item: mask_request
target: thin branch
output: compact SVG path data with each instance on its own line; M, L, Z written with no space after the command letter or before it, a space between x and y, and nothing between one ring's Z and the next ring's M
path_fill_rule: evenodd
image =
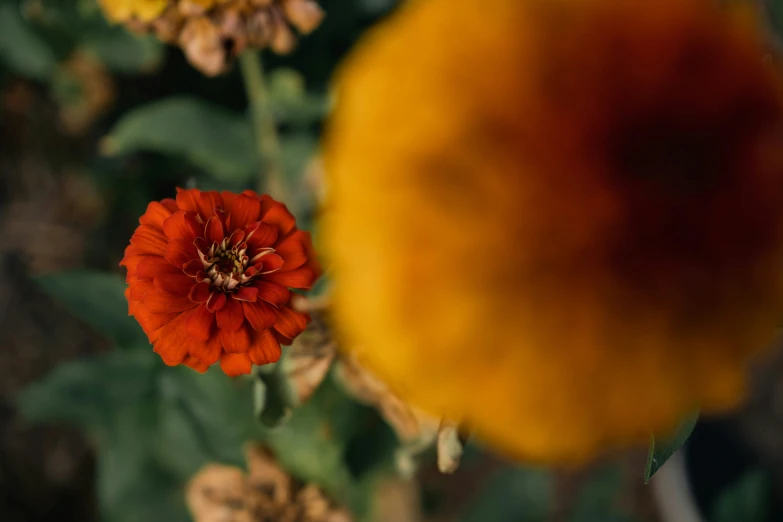
M282 167L280 142L274 118L271 113L268 94L261 59L260 52L256 50L250 50L243 53L239 59L240 68L250 108L255 135L262 168L258 186L259 192L266 193L279 200L286 201L286 192Z

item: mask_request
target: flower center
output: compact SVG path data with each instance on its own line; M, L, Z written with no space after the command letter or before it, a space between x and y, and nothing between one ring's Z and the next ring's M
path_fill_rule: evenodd
M233 290L240 285L248 283L256 275L256 271L252 269L248 270L249 259L247 253L247 243L241 242L232 246L228 237L221 242L212 244L206 252L199 248L199 253L206 276L210 279L213 286L227 291Z

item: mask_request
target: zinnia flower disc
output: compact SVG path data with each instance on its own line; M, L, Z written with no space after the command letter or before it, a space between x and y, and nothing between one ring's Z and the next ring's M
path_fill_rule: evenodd
M748 360L769 345L783 316L783 184L780 94L750 25L706 0L416 0L407 3L371 36L347 62L338 79L336 108L324 151L329 184L325 229L335 284L335 316L345 341L404 398L438 415L471 425L484 439L521 458L543 461L580 461L608 448L649 440L650 432L664 434L691 410L714 411L734 406L742 395Z
M201 372L219 360L224 373L232 376L250 373L252 364L261 365L277 361L281 353L280 344L288 344L305 329L308 317L293 310L289 305L292 289L310 289L321 271L315 258L309 233L297 229L294 218L283 204L250 191L239 193L191 190L179 190L176 198L150 203L137 228L121 262L127 269L129 313L137 319L164 362L169 365L185 364Z

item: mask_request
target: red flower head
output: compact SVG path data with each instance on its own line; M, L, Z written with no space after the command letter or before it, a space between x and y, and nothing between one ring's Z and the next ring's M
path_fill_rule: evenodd
M309 233L297 229L294 217L283 204L249 190L239 194L224 192L179 189L176 198L150 203L130 241L121 264L127 268L129 312L140 324L166 365L184 364L202 373L219 360L223 371L230 376L250 373L252 364L261 365L277 361L281 353L280 344L288 344L305 329L308 317L290 308L291 289L310 289L320 273Z

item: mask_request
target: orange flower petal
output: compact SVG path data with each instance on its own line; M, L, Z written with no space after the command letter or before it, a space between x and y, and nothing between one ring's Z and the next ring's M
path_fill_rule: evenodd
M261 299L273 305L277 306L288 303L290 299L291 293L286 287L266 281L256 281L251 285L259 290L258 299Z
M161 275L170 275L183 274L178 268L173 266L162 257L158 256L144 256L139 262L137 267L136 274L137 279L141 281L153 281L157 277Z
M198 273L204 270L203 264L201 260L191 260L182 265L182 272L191 277L197 277Z
M147 335L163 327L177 317L180 313L152 313L144 304L137 301L131 301L135 304L132 309L132 314Z
M201 360L206 364L210 366L218 361L223 350L218 334L214 333L206 342L192 342L189 347L189 351L190 355Z
M192 302L199 303L205 303L211 298L213 293L212 288L210 284L205 282L199 282L192 287L189 294L189 298ZM215 310L210 310L213 312Z
M235 292L233 296L235 300L250 302L254 302L257 300L259 292L257 288L244 286L246 287L241 287Z
M249 224L258 221L261 210L261 202L257 196L250 196L245 193L238 195L233 204L229 218L229 224L232 229L238 229L243 228Z
M248 350L248 355L253 363L257 365L262 365L277 362L281 355L281 348L279 342L269 330L253 333L252 344Z
M187 297L175 296L162 291L155 287L152 282L143 281L139 281L130 287L130 295L131 299L142 302L152 313L170 313L186 311L195 307L196 303L191 302Z
M214 291L207 302L207 307L210 312L214 313L222 309L225 305L227 301L227 297L224 293L219 291Z
M205 303L201 303L189 316L185 324L188 335L192 338L199 341L207 341L211 335L215 321L214 315L208 311Z
M242 305L240 302L232 298L227 299L224 307L216 312L218 326L222 329L226 329L231 331L238 330L244 321L244 317Z
M204 236L208 243L209 244L221 242L224 239L225 235L223 224L216 216L212 216L207 222L204 228Z
M142 225L150 225L160 229L167 218L171 217L172 211L161 203L154 201L148 205L144 214L140 217L139 222Z
M179 208L185 210L197 213L205 223L214 213L214 209L222 206L223 202L219 193L215 191L209 191L203 192L197 189L179 190L176 198Z
M314 270L308 267L300 268L288 271L280 271L269 274L265 277L269 281L289 288L306 289L310 289L318 277Z
M233 377L245 374L250 374L252 367L251 361L247 354L227 353L223 353L220 358L220 364L223 371L229 376Z
M245 230L246 236L246 241L250 247L252 252L262 248L268 248L274 245L278 237L278 228L274 225L259 221L247 226Z
M224 350L228 353L244 353L248 351L251 341L249 328L243 324L241 327L234 331L223 329L219 329L219 337Z
M188 296L195 284L195 280L181 272L177 274L161 274L156 276L154 280L154 286L162 291L178 296Z
M192 212L180 211L175 213L164 222L162 227L165 234L168 239L182 239L191 243L196 237L201 236L202 229L196 218L196 214Z
M165 236L161 230L150 225L142 225L137 228L130 241L132 245L138 247L140 253L157 255L162 256L166 253L167 243Z
M185 329L184 324L190 314L183 313L173 320L167 325L158 330L157 340L154 345L154 351L159 354L166 365L175 366L183 362L188 354L189 345L193 342L189 338Z
M288 306L282 306L274 310L277 317L274 328L286 337L293 339L303 332L307 325L308 319L305 315L295 311Z
M281 334L276 330L269 330L272 334L278 341L281 345L289 346L293 343L293 339L285 336Z
M171 239L164 253L167 261L180 269L187 262L198 258L198 254L195 246L190 242L180 239Z
M257 302L253 303L247 302L243 302L242 305L244 315L254 330L261 331L267 330L272 327L273 327L277 319L274 309L268 304L264 302Z
M261 220L266 223L276 225L280 230L282 235L286 235L294 229L297 221L284 204L278 202L273 200L268 196L265 195L261 197L265 204L266 209L262 216Z
M282 257L274 253L264 255L260 259L261 264L260 268L257 262L255 266L262 274L270 273L279 270L283 266L284 262Z
M305 247L306 242L311 242L310 234L308 232L297 230L280 242L275 248L276 253L282 257L285 261L281 268L284 271L298 268L305 264L308 259Z
M176 212L180 210L177 204L175 199L171 198L164 198L160 203L167 209L172 213Z
M205 373L208 369L210 365L209 365L200 359L192 356L187 356L182 363L183 364L191 368L200 373Z

